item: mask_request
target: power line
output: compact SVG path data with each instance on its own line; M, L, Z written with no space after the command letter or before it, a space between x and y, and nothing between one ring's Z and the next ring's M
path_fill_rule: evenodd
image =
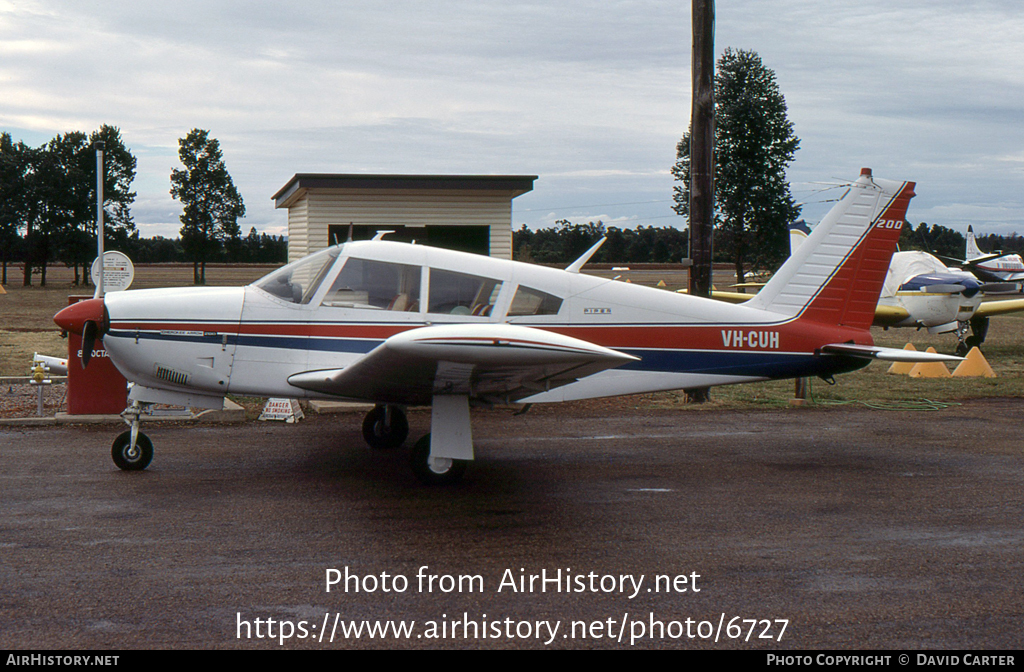
M660 199L658 200L600 204L589 204L569 206L563 206L551 208L516 209L517 212L557 211L580 208L607 207L616 206L661 203L665 203L672 202L673 199Z

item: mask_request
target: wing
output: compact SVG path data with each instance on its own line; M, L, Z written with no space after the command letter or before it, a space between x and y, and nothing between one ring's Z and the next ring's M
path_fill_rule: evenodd
M1015 312L1024 311L1024 299L1014 299L1010 300L1003 300L985 301L981 303L975 311L972 317L988 317Z
M423 327L395 334L347 368L308 371L290 376L287 382L302 389L350 398L402 404L427 404L435 394L462 394L496 403L506 403L576 381L589 375L633 361L637 358L578 339L534 328L502 324L455 324Z
M885 305L880 303L876 305L873 326L890 326L902 322L910 317L910 313L906 309L897 306Z

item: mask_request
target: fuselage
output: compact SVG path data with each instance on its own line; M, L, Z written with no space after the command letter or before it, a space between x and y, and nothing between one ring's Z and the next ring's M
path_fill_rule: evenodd
M997 281L1018 282L1024 280L1024 262L1018 254L1011 254L992 259L977 262L972 266L976 271Z
M145 387L215 396L226 394L298 397L325 396L289 385L288 377L307 371L344 368L399 332L431 325L508 323L553 331L633 355L637 361L552 391L540 391L528 401L551 401L812 375L827 376L863 366L866 362L817 355L816 348L839 341L872 344L869 331L821 324L780 314L557 269L422 246L374 241L347 243L303 258L246 287L143 290L111 293L104 299L110 326L103 340L110 358L127 379Z
M984 296L981 283L971 273L947 267L937 257L921 251L908 251L893 253L879 300L879 307L896 307L905 311L906 317L901 320L885 320L880 325L888 327L900 327L927 328L938 332L954 330L959 322L965 322L971 318L981 303Z

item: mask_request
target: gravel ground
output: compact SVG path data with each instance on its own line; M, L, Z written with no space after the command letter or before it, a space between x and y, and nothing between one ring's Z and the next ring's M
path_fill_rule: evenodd
M1017 649L1024 606L1024 458L1018 423L1024 399L975 400L933 411L883 411L856 407L694 412L638 408L630 399L539 407L515 417L508 410L474 411L473 429L478 458L457 488L420 486L408 467L408 450L372 451L362 442L361 415L313 416L295 424L253 422L227 426L159 425L147 428L157 452L146 472L120 472L110 461L110 442L120 427L0 428L0 642L11 648L634 648L725 649ZM558 571L603 577L605 586L514 590L508 581ZM400 636L330 636L334 622L408 622L414 629ZM420 568L427 576L481 577L482 585L419 587ZM324 579L332 568L371 580L326 592ZM428 430L429 411L410 412L411 439ZM268 637L267 619L297 626L290 638ZM409 579L405 592L381 589L384 575ZM500 623L499 630L467 630L465 621ZM539 621L560 627L553 638L537 630ZM655 576L672 577L672 587L652 585ZM430 627L447 622L446 637Z
M38 389L35 385L10 383L0 385L0 418L10 418L33 417L38 416ZM55 383L44 387L44 411L43 416L51 417L57 413L66 411L66 383Z

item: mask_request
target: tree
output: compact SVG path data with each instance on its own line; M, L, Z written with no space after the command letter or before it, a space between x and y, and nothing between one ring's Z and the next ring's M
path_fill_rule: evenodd
M75 284L79 283L81 268L86 285L90 279L87 268L95 255L96 191L96 165L94 144L96 140L106 140L104 199L107 236L119 241L134 232L129 207L136 194L128 190L135 174L135 160L124 146L116 128L105 126L91 135L76 131L56 136L37 150L13 143L8 135L0 139L1 189L0 237L5 237L7 230L24 228L25 285L30 285L33 266L39 269L41 285L45 285L47 263L54 257L75 268Z
M193 262L195 284L205 284L205 265L219 250L223 242L240 239L240 228L236 220L245 215L243 199L235 187L224 163L218 140L210 138L207 130L194 129L179 141L179 157L185 170L173 169L171 175L171 196L181 201L183 207L181 235L181 242L187 257Z
M90 143L83 159L90 166L86 173L89 182L87 191L88 207L84 209L88 216L75 224L88 234L91 248L82 261L83 267L84 284L89 284L89 273L86 268L95 256L95 241L96 166L95 145L97 141L104 141L104 182L103 186L104 212L105 249L119 248L123 250L128 244L128 239L137 233L130 210L137 193L130 190L136 174L137 161L123 142L118 128L106 124L90 135Z
M717 62L715 82L715 191L716 225L735 265L738 281L742 283L747 265L775 266L788 256L787 226L799 215L800 208L793 201L784 172L800 144L787 117L785 100L778 88L773 71L764 66L757 52L728 48ZM688 216L690 132L677 144L677 161L671 172L684 185L674 187L675 211L681 215Z
M21 142L15 143L9 133L0 133L0 262L2 269L0 284L7 284L7 268L9 263L22 257L22 240L19 233L26 223L26 198L31 165L32 150Z

